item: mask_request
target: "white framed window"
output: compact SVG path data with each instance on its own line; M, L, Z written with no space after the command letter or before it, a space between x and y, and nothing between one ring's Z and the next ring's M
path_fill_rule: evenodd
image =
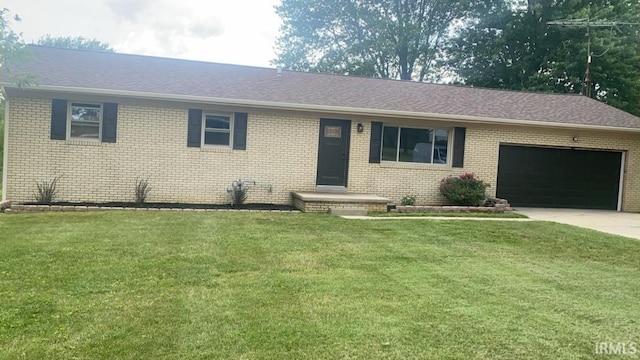
M94 103L74 102L70 102L68 111L69 117L67 124L67 138L71 139L94 140L98 141L101 139L102 125L102 105Z
M233 131L233 123L234 119L232 114L203 113L202 130L202 137L201 142L202 146L232 147Z
M449 157L452 129L425 128L418 128L395 126L384 126L383 131L381 151L381 161L440 164L449 164Z

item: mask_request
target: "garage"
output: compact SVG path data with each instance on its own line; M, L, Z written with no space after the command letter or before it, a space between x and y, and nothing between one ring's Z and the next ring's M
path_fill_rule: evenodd
M593 209L602 209L617 210L618 204L621 169L623 153L618 151L600 151L584 149L541 147L514 145L500 145L496 195L509 201L512 206Z

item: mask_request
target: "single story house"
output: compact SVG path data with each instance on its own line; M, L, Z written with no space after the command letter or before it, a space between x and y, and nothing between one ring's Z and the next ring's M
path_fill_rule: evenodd
M148 178L151 187L148 202L229 203L228 188L235 179L253 180L247 203L292 204L291 191L339 190L383 196L396 203L405 195L417 195L418 204L441 204L444 200L438 192L439 181L448 176L471 172L490 184L489 194L508 199L513 206L593 208L640 212L640 118L584 96L500 90L292 71L134 55L60 49L30 45L34 58L11 68L12 73L2 75L2 90L7 103L2 197L16 203L33 201L37 183L60 176L58 200L73 202L133 201L136 179ZM19 87L10 80L21 72L35 77L34 86Z

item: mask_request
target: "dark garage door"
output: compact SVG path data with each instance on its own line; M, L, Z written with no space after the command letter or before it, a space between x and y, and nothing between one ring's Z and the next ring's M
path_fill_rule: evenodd
M511 206L597 209L617 209L622 152L617 152L565 149L508 145L500 145L496 195L509 201Z

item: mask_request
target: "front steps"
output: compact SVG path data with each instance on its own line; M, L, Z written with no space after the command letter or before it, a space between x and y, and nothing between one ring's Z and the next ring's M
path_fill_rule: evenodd
M294 207L304 212L323 213L328 213L346 215L345 213L356 214L365 214L369 212L387 212L387 203L391 203L389 199L374 195L366 194L340 193L310 192L291 192Z

